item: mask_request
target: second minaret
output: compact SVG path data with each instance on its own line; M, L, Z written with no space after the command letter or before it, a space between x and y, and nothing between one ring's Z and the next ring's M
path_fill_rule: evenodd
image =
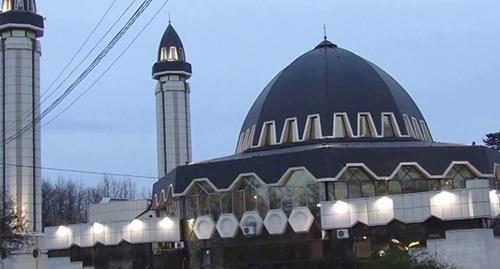
M157 124L158 178L163 177L178 166L188 164L191 160L191 137L190 114L190 88L187 81L191 76L192 71L190 63L186 62L184 48L180 39L170 21L161 41L157 61L153 67L153 78L158 81L155 92L156 102Z

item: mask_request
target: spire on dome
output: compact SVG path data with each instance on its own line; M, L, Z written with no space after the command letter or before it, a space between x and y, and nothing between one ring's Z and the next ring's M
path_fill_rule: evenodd
M35 0L3 0L2 9L2 13L3 13L10 11L25 11L35 13L37 12Z

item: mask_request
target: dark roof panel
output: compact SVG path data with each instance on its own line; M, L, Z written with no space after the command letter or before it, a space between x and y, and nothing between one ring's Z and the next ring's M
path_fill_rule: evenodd
M347 113L351 123L356 123L358 112L370 112L380 134L381 112L393 112L400 127L405 135L406 129L402 113L420 120L425 121L418 107L401 85L388 74L372 63L358 56L327 41L323 41L320 45L300 57L278 74L264 89L251 108L243 124L241 133L255 125L256 129L253 144L257 144L263 123L275 120L277 135L279 138L286 118L297 117L300 131L304 129L306 121L308 115L320 114L323 135L332 136L334 113ZM357 124L352 124L353 131L357 133Z

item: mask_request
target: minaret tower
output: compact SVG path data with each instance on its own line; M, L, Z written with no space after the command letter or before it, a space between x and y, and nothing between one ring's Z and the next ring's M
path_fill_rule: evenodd
M0 155L0 196L3 202L0 206L4 209L7 199L12 199L19 213L24 215L29 225L29 232L36 234L42 233L41 177L40 130L40 124L30 125L40 113L40 63L41 49L38 39L43 35L44 25L43 17L37 14L35 0L3 0L0 15ZM30 127L26 132L14 139L15 134L26 127Z
M169 20L169 24L164 34L160 44L157 61L153 67L153 78L158 81L155 92L157 113L157 128L158 172L159 178L163 177L177 166L187 164L191 161L190 98L189 100L190 88L187 81L191 76L192 71L191 64L186 61L184 48L178 35Z

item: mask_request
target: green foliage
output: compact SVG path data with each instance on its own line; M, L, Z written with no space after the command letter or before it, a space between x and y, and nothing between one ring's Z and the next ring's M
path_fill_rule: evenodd
M500 150L500 132L495 132L497 133L492 133L486 134L486 138L482 140L486 145L487 146L494 149Z
M415 255L410 255L406 252L402 252L392 251L383 256L376 256L366 261L362 262L360 268L363 269L454 269L456 268L440 261L435 258L428 255L421 254Z

